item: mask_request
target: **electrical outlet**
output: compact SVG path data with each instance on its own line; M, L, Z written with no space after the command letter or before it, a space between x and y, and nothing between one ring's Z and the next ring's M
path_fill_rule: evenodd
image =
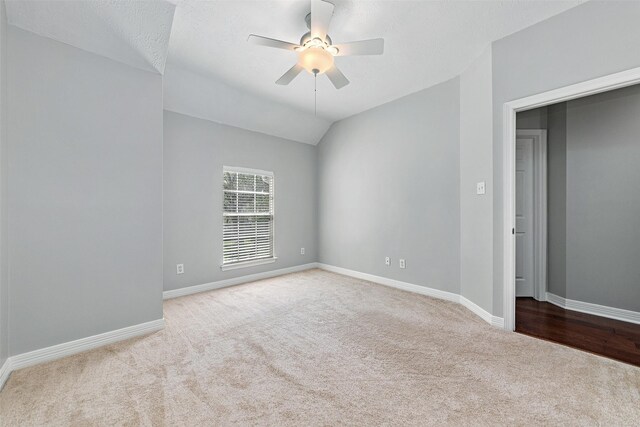
M385 257L385 265L390 266L390 257Z
M177 264L176 273L177 274L179 275L184 273L184 264Z
M305 248L301 248L300 250L300 254L303 255L305 255Z
M399 267L402 269L406 268L406 264L405 259L400 259L399 262Z

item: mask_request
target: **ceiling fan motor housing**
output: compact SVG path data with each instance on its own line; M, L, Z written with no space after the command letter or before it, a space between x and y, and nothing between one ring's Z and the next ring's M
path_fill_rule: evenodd
M303 46L311 40L311 32L307 32L301 37L300 41L300 45ZM328 46L332 46L332 41L329 35L327 34L324 41Z

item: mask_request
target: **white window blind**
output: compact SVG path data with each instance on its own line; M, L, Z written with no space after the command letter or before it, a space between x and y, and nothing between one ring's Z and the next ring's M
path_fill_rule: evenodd
M247 263L274 258L274 180L273 173L269 172L224 167L223 190L223 267Z

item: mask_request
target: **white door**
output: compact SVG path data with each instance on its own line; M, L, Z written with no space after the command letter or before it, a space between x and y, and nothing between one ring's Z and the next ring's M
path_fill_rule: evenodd
M517 135L516 144L516 227L515 231L516 237L516 297L534 297L534 292L534 181L533 177L534 171L534 138Z

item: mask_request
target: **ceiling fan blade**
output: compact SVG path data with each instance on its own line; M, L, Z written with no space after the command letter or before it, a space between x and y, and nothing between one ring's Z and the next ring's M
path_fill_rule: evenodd
M324 41L327 34L334 9L334 4L321 0L311 0L311 38L319 38Z
M248 38L248 42L254 44L277 48L294 51L299 45L279 40L251 34Z
M349 84L350 82L338 68L337 68L335 64L329 69L325 73L337 90Z
M338 49L338 53L334 56L368 55L379 55L383 53L384 49L384 39L379 38L375 39L351 42L335 45Z
M276 84L283 85L287 85L304 69L301 65L297 64L296 64L284 74L281 78L276 81Z

